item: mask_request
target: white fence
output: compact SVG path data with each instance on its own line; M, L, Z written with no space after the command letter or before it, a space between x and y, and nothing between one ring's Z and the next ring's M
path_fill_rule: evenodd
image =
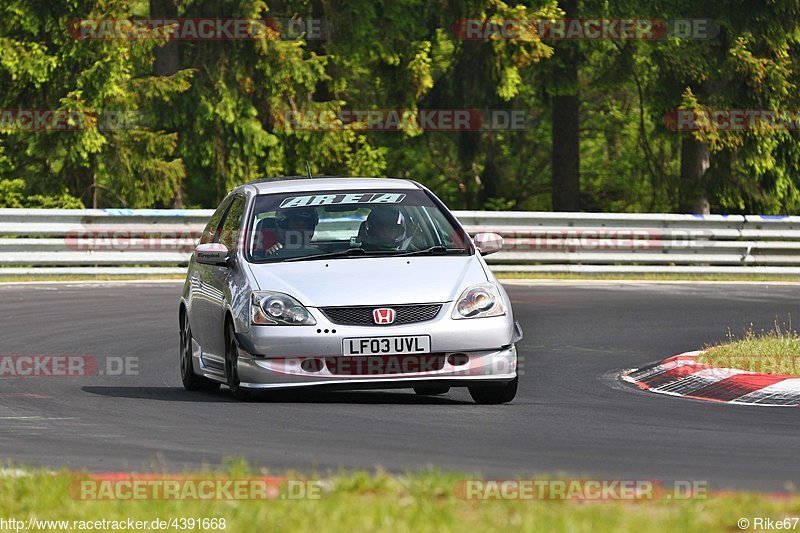
M455 213L471 234L488 230L501 234L505 242L503 251L486 257L495 271L617 273L621 272L748 273L800 275L800 217L693 215L462 211ZM0 209L0 275L63 274L182 274L211 210L135 210L123 209L77 210Z

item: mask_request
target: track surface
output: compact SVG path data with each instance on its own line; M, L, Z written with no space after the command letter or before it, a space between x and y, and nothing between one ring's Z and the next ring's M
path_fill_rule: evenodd
M611 479L705 480L714 488L781 490L789 482L800 486L800 409L733 406L672 398L642 392L617 380L617 372L724 339L729 328L738 334L752 322L758 330L792 317L797 325L800 285L623 284L610 282L602 284L543 284L530 287L507 286L526 336L521 345L523 375L517 400L506 406L476 406L463 388L442 397L421 398L409 390L315 393L283 401L242 404L231 400L225 387L218 393L185 393L180 387L177 350L177 302L180 284L0 285L0 354L48 354L139 357L139 376L60 378L16 378L0 380L0 456L16 463L100 470L182 468L219 464L226 457L244 456L255 466L277 469L328 470L383 467L397 472L434 467L496 478L554 473Z

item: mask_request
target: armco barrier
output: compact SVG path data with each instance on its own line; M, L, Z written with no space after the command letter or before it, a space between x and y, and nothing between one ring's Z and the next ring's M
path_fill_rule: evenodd
M503 250L486 258L495 271L622 273L733 273L800 274L800 217L641 214L459 211L454 213L471 234L484 231L497 232L505 238ZM181 274L212 210L142 210L120 209L81 210L35 209L0 209L0 275L23 274Z

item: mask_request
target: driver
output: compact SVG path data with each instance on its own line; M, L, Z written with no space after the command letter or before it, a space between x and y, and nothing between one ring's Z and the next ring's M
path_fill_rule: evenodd
M365 222L362 242L365 247L376 250L400 250L408 239L408 224L405 215L398 209L394 207L382 206L372 209Z

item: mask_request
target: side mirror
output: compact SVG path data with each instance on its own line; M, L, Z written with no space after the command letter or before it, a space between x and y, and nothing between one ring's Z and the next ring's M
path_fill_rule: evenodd
M195 259L198 263L217 266L227 266L230 257L230 253L226 246L220 243L208 243L204 244L200 244L195 248L194 255Z
M499 234L493 233L478 233L473 238L476 247L482 256L485 256L500 251L503 245L503 238Z

